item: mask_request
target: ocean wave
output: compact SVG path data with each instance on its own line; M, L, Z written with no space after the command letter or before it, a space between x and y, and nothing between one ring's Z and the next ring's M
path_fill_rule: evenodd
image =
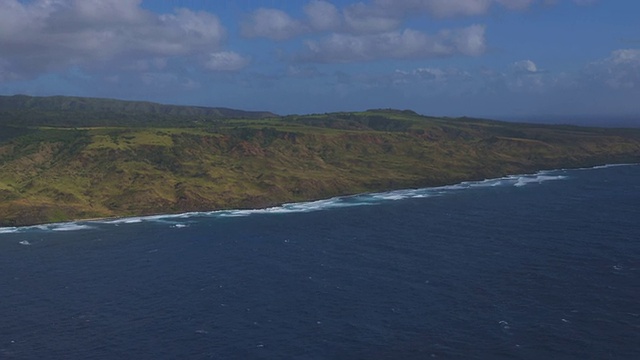
M527 185L533 183L541 183L546 181L561 180L566 179L568 176L560 175L555 176L547 175L537 175L539 176L526 177L522 176L517 178L516 182L512 185L519 187Z
M75 231L92 229L93 227L88 224L81 222L56 223L40 225L29 226L21 227L10 227L0 228L0 234L11 234L29 232L58 232Z
M604 169L613 167L628 166L635 166L640 165L640 164L630 163L626 164L608 164L596 166L595 166L590 169Z
M54 226L50 226L46 229L48 230L55 231L74 231L91 229L94 227L88 226L90 225L75 223L65 223L61 224L55 224Z
M560 170L569 171L576 171L595 170L604 169L616 167L636 166L640 166L640 163L622 163L618 164L606 164L589 167L579 168L568 169L562 168L564 169L553 170L556 171Z
M185 220L189 221L199 217L243 217L255 215L302 213L349 207L378 205L386 202L410 199L422 199L437 196L443 196L452 193L470 189L506 186L521 187L551 181L564 180L568 178L566 171L577 170L600 169L619 166L634 166L640 164L608 164L589 168L573 169L545 170L531 174L511 175L498 178L463 182L456 184L437 187L395 190L376 193L369 193L347 196L343 196L313 201L294 203L286 203L279 206L257 209L242 209L222 210L206 212L191 212L176 214L166 214L99 220L92 220L41 225L25 227L12 227L0 228L0 235L32 231L56 232L65 231L75 231L91 229L101 225L129 225L147 222L170 224L172 228L181 228L186 227Z
M352 201L358 196L350 196L346 197L337 197L315 201L295 203L286 203L282 205L268 208L258 209L232 210L215 211L204 214L208 215L212 215L224 217L230 217L247 216L257 214L278 214L299 213L303 213L328 209L346 207L371 205L374 203L368 202L364 202Z
M0 227L0 234L9 234L18 232L21 229L17 227Z

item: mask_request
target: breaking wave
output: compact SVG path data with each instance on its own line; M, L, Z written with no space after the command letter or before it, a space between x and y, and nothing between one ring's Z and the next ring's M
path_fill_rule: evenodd
M199 217L242 217L260 214L277 214L304 213L339 208L358 206L370 206L392 201L433 197L476 188L507 186L519 187L551 181L563 180L568 178L567 169L541 171L533 174L513 175L498 178L479 181L469 181L447 186L412 189L406 189L375 193L369 193L347 196L343 196L320 200L296 203L286 203L279 206L257 209L246 209L222 210L207 212L192 212L177 214L169 214L111 219L99 220L92 220L21 227L10 227L0 228L0 235L5 234L40 231L45 232L52 232L87 230L101 226L110 225L114 226L136 224L147 222L168 224L171 228L182 228L188 226L187 222ZM617 166L631 166L639 164L612 164L574 170L600 169Z
M62 232L84 230L95 228L88 223L90 222L81 221L76 222L56 223L49 224L39 225L20 227L6 227L0 228L0 234L6 234L28 232Z

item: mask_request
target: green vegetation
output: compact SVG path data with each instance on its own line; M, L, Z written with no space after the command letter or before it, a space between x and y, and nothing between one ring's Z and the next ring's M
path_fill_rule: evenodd
M0 96L0 122L4 124L14 124L22 126L38 126L44 124L51 126L69 127L84 126L102 126L106 124L125 127L160 126L182 127L208 123L221 119L237 118L256 119L277 116L271 112L246 111L224 108L166 105L149 102L127 101L108 99L57 96L47 97L34 97L22 95Z
M24 105L13 103L5 96L0 102L0 226L10 226L61 221L83 218L108 217L234 208L250 208L357 193L411 187L433 186L559 167L580 167L608 163L640 161L640 129L609 129L508 123L464 118L452 119L425 117L410 111L381 110L301 116L236 118L191 113L191 108L183 106L180 114L152 110L164 105L152 104L141 110L130 103L107 100L56 97L58 103L48 98L46 104ZM111 104L112 108L67 109L63 105L74 101ZM47 113L42 118L32 114Z

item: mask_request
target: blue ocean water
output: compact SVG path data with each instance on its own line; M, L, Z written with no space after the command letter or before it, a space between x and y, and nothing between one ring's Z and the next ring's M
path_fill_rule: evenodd
M243 210L0 229L0 359L417 359L640 359L640 165L627 165L578 170L558 170L430 189L407 190L332 199L260 210Z

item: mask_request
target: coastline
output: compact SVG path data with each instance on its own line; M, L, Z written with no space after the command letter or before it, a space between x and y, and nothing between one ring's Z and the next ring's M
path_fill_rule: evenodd
M208 211L191 211L176 213L145 214L119 217L104 217L80 218L62 222L38 223L21 226L7 227L0 227L0 235L32 230L49 230L68 231L86 229L92 224L121 224L145 222L157 220L180 219L202 216L203 217L215 215L238 216L246 216L236 214L270 213L295 212L306 212L323 210L332 207L317 207L311 210L303 211L287 211L286 207L302 208L306 205L370 196L387 196L389 200L400 200L393 197L394 193L403 193L414 191L436 191L440 189L452 189L465 185L474 185L505 180L512 180L524 177L535 177L561 171L576 171L606 169L611 167L634 166L639 166L640 163L608 163L588 167L544 169L531 173L514 174L481 180L467 180L451 184L430 187L389 189L385 191L351 194L319 199L313 199L297 202L283 202L272 206L253 208L240 208L220 209ZM354 203L347 206L362 206L362 203ZM345 207L343 205L333 207Z
M136 127L113 127L114 123L106 120L93 127L78 128L66 123L55 129L44 123L33 129L29 136L17 134L0 145L0 227L16 227L97 219L110 219L219 210L268 208L286 204L358 194L404 189L434 187L501 177L510 174L525 174L547 169L590 167L611 163L640 163L640 130L531 125L469 118L452 119L423 116L412 112L380 110L369 110L364 112L336 113L273 118L268 121L248 120L229 120L186 127L164 127L159 124ZM65 113L64 121L80 121Z

